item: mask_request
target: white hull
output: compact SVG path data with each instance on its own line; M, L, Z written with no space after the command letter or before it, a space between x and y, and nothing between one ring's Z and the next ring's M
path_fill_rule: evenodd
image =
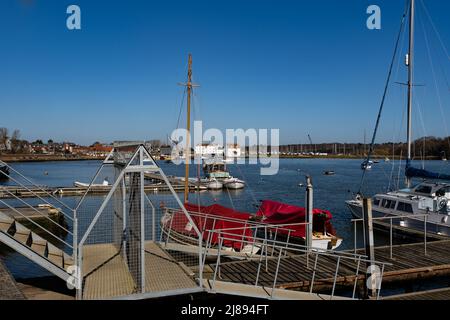
M218 190L223 188L223 184L219 181L215 180L211 180L213 181L207 182L207 188L211 190Z
M335 244L333 246L331 243L331 238L327 238L329 237L322 239L313 239L312 242L312 248L313 248L319 251L334 250L339 247L342 243L343 239L339 238L337 239Z
M230 179L225 179L223 182L224 187L228 189L232 189L236 190L239 189L243 189L245 186L245 182L241 180L234 178Z
M74 184L75 187L86 188L90 186L91 185L89 183L85 183L77 181L75 181ZM97 188L102 187L110 187L110 185L108 184L92 184L91 187Z

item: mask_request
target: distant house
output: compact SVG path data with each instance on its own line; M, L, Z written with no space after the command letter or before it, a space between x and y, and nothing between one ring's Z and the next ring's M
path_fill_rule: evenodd
M170 156L172 152L172 147L169 145L162 145L160 148L160 155L163 156Z
M112 151L113 147L108 145L98 144L92 145L94 146L89 147L89 151L88 154L92 156L105 157Z
M240 146L237 144L228 144L226 150L226 157L228 158L241 157L241 151L242 153Z
M194 151L196 155L207 156L214 156L223 155L224 153L223 147L217 144L202 143L195 146L195 150Z

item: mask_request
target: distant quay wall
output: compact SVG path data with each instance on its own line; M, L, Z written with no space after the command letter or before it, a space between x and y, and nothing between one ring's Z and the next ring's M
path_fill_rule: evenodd
M57 161L70 161L91 160L104 160L104 157L94 156L72 155L58 155L36 154L0 154L0 160L8 163L19 162L34 162Z

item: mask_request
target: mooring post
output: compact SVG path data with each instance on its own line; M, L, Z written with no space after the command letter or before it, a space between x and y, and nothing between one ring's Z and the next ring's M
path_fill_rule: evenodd
M374 243L373 227L372 212L372 198L363 198L363 222L365 234L365 251L369 261L366 265L367 270L366 273L366 277L369 276L370 282L366 280L366 290L370 289L372 297L376 298L377 275L372 274L372 266L375 260Z
M306 184L307 182L306 191L306 201L305 199L306 207L306 223L307 221L306 230L307 230L306 235L306 242L308 253L312 245L313 222L313 188L312 181L310 176L306 176Z

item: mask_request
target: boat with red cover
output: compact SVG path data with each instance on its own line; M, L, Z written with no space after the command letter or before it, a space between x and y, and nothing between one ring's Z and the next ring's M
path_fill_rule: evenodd
M247 254L254 254L258 252L259 248L252 239L256 236L265 237L257 232L271 231L269 237L273 240L295 243L304 243L306 233L305 226L305 208L268 200L263 200L256 214L252 214L238 211L216 204L204 206L186 203L185 207L203 237L202 241L217 247L219 234L210 230L223 230L227 235L222 244L225 250ZM181 210L166 208L165 213L161 219L161 229L165 236L171 240L184 245L194 245L198 243L194 229L190 222ZM335 236L335 231L331 224L332 215L328 210L314 209L313 214L313 235L312 246L317 249L326 250L335 249L342 243L342 239Z

